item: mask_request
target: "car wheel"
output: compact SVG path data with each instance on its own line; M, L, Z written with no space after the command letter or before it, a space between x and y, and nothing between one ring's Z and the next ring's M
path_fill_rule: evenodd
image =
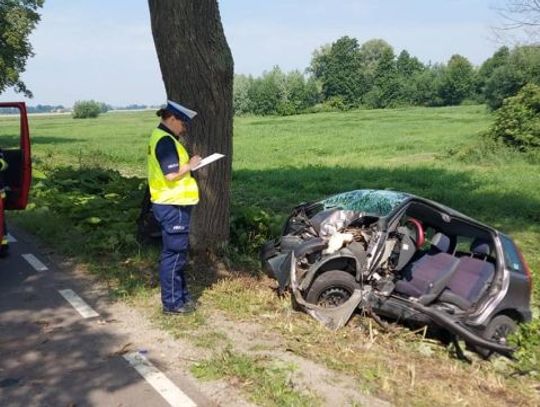
M356 288L360 288L360 284L356 281L354 276L342 270L332 270L320 274L314 281L309 289L306 298L307 302L326 308L332 308L344 304L351 296Z
M502 345L507 345L507 339L510 334L516 331L517 327L517 323L513 319L506 315L498 315L491 320L483 332L482 335L484 338L498 343ZM490 357L493 353L493 352L483 348L476 348L477 352L486 359Z

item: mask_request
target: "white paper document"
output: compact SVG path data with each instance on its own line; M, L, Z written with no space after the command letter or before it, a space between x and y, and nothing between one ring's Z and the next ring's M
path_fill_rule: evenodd
M215 153L202 159L198 165L196 167L192 168L192 172L193 171L197 170L207 165L224 157L224 154Z

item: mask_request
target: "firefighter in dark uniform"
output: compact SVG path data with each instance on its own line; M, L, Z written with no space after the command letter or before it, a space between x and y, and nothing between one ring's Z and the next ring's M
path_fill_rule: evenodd
M4 157L4 153L0 148L0 197L5 203L7 186L6 186L4 178L4 174L8 167L8 164ZM5 222L5 215L3 218L3 235L2 239L0 243L0 257L4 257L7 256L9 248L7 237L8 231Z
M192 120L197 113L175 102L168 101L167 106L156 113L162 119L159 125L152 133L148 147L148 179L153 213L161 228L163 247L160 259L159 274L161 289L161 296L164 313L180 315L194 311L195 305L189 293L184 273L188 253L190 221L192 209L199 201L199 191L196 181L191 175L191 171L201 160L199 156L189 157L188 153L179 140L179 136L186 134Z

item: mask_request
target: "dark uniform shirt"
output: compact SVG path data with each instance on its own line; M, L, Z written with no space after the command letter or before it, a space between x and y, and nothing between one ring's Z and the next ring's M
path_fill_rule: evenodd
M0 192L2 192L5 188L6 187L5 182L5 168L4 170L0 164ZM5 158L2 149L0 149L0 159L4 159Z
M156 156L163 174L166 175L172 173L178 172L180 166L178 153L174 141L169 137L162 137L159 141L156 146ZM175 138L176 137L171 130L167 128L164 124L160 123L158 128L166 132Z

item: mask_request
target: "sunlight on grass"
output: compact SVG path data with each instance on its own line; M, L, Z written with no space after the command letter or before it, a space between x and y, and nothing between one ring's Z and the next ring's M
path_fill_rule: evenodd
M538 375L518 376L504 364L492 364L475 359L471 366L455 359L451 349L397 326L387 334L366 318L357 317L340 332L330 332L304 314L293 312L288 298L277 298L274 283L261 276L255 256L260 242L269 237L294 205L343 191L362 188L388 188L417 194L440 202L514 236L538 281L540 274L540 162L537 155L524 155L509 151L490 152L483 148L479 135L493 119L483 105L436 108L413 108L310 114L287 117L236 117L234 123L234 151L232 197L235 242L228 249L235 266L249 272L211 283L189 271L189 281L202 305L193 316L177 319L163 318L156 305L158 247L143 247L133 238L145 174L145 148L150 132L157 122L154 112L105 114L94 120L74 120L67 116L30 116L35 173L30 210L19 214L8 214L8 221L13 219L62 253L85 265L106 281L117 297L136 302L162 328L201 347L215 347L217 354L197 368L202 376L214 375L237 381L256 398L259 385L283 395L274 405L302 405L312 397L289 393L286 377L292 370L281 367L277 370L279 389L259 380L272 382L272 364L224 349L231 344L225 333L213 332L208 322L214 312L221 312L231 319L261 324L267 332L279 333L289 351L351 376L362 389L399 405L538 405ZM12 118L0 118L0 137L13 132L17 124ZM531 343L530 364L540 359L539 345ZM534 284L536 308L540 297L540 284ZM527 341L535 341L535 333L530 331ZM88 221L99 217L98 224Z
M199 379L208 380L214 380L224 378L230 381L237 381L247 394L251 400L261 406L315 406L320 405L313 395L300 392L293 387L290 381L290 377L297 369L292 364L285 365L272 360L267 357L252 357L227 349L221 353L205 361L194 364L191 369L193 374Z

